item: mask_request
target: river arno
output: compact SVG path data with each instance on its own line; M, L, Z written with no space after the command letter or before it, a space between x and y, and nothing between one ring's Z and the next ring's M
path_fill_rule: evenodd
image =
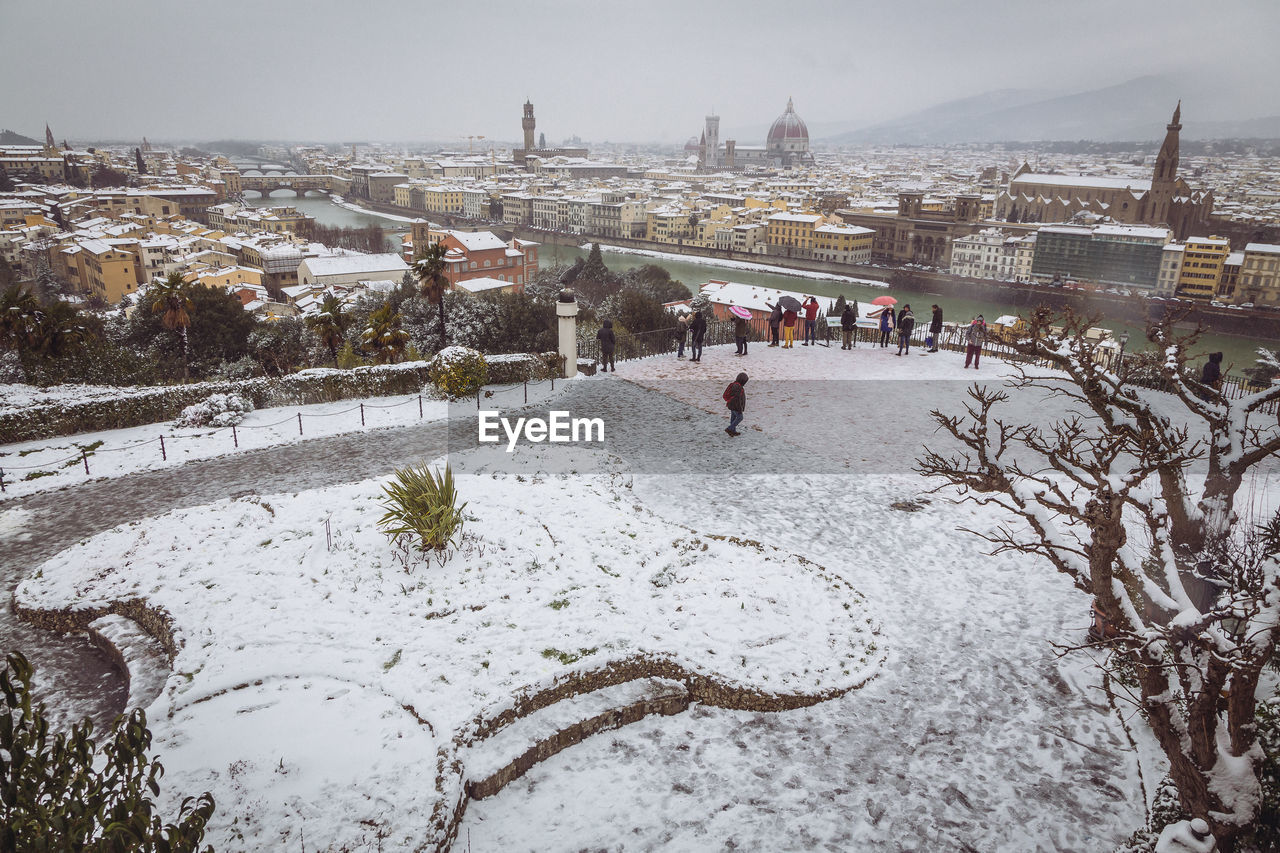
M886 287L838 281L831 278L812 277L726 267L711 259L695 261L612 252L602 249L603 259L611 271L619 272L647 264L655 264L666 269L672 277L692 289L712 279L738 282L762 287L808 293L833 300L842 294L864 306L876 297L888 294L911 306L918 319L929 317L931 304L936 303L942 307L947 321L967 322L980 313L989 322L1002 315L1020 313L1020 309L1010 304L917 292L894 291ZM1233 375L1255 364L1257 347L1280 347L1280 342L1207 332L1201 338L1193 353L1193 361L1200 362L1208 352L1222 351ZM545 245L540 252L540 265L569 264L588 253L584 250L565 246ZM1141 329L1134 325L1104 320L1099 325L1116 333L1128 331L1130 335L1129 349L1144 349L1149 345Z

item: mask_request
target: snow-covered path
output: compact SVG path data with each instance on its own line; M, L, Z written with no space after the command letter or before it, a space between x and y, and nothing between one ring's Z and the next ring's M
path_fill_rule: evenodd
M609 448L638 467L633 489L655 512L708 533L735 533L804 555L836 571L868 595L890 654L884 673L866 687L834 702L782 714L755 714L700 708L679 717L651 719L562 753L491 799L471 804L463 829L477 849L542 850L604 849L939 850L1107 850L1143 819L1136 768L1122 731L1096 688L1097 675L1079 658L1056 659L1051 644L1080 641L1087 625L1088 599L1042 565L983 555L978 541L955 527L990 524L990 516L933 499L913 513L889 505L919 496L925 484L910 472L929 408L957 409L968 386L953 354L906 362L888 353L790 352L740 360L718 347L701 364L640 362L624 365L621 375L700 404L707 412L644 399L644 429L614 430ZM887 367L905 372L900 380L796 381L774 356L811 360L847 357L881 377ZM767 380L748 383L747 433L732 442L723 434L719 391L738 368ZM603 398L619 402L631 396L622 386ZM789 477L759 473L780 468L794 472ZM688 380L700 368L715 379Z

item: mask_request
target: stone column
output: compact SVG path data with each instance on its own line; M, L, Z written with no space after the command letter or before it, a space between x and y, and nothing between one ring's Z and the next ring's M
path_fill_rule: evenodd
M558 351L564 362L564 378L574 378L577 374L577 356L576 317L579 310L575 295L572 289L564 289L559 295L556 306L558 321L559 342Z

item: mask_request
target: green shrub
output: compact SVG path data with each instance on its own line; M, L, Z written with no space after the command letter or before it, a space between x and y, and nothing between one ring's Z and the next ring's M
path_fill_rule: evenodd
M383 488L387 498L381 504L387 511L377 523L392 540L403 534L418 538L420 551L445 550L462 531L464 520L463 514L466 504L457 505L457 494L450 468L447 464L443 472L437 477L425 463L417 467L412 466L396 470L394 480Z
M4 697L0 726L0 851L167 851L185 853L198 850L215 803L209 793L183 800L175 824L165 824L155 812L151 797L158 794L162 765L146 756L151 738L142 709L118 718L108 740L99 748L91 737L93 725L88 719L72 726L70 732L50 735L42 705L33 706L29 689L33 668L19 652L9 654L0 682Z
M487 364L483 355L476 350L460 346L450 346L440 351L432 361L429 370L430 380L442 394L450 399L458 399L474 395L489 381Z

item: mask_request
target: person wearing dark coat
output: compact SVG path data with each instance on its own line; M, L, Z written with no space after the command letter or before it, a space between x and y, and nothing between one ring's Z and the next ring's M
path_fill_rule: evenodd
M613 321L606 319L597 334L601 352L600 359L602 366L602 372L608 372L611 367L616 371L614 360L616 338L613 328Z
M943 328L943 313L941 308L936 303L932 307L932 316L929 329L929 337L926 342L928 345L928 352L935 353L938 351L938 343L940 339L940 334Z
M749 379L745 372L740 372L736 378L726 389L723 396L730 413L729 427L724 431L734 438L740 434L737 429L744 416L746 402L745 385Z
M879 320L879 328L881 333L880 340L880 348L887 347L890 336L893 326L894 315L891 306L886 306L881 309Z
M1221 368L1221 364L1224 355L1221 351L1210 354L1202 372L1200 383L1216 391L1220 389L1222 381ZM1206 400L1208 395L1203 395Z
M707 327L707 323L701 311L696 311L690 323L691 343L691 362L700 362L703 349L703 344Z
M909 355L910 338L915 322L913 313L909 305L905 305L903 309L899 312L897 320L897 326L899 337L898 356L904 355L904 351Z
M843 340L842 349L847 350L852 349L854 345L854 334L856 330L858 316L856 304L857 305L856 301L847 302L840 319Z
M768 320L771 338L771 343L767 346L774 347L779 346L779 331L782 321L783 310L779 305L770 305L766 302L766 306L772 310Z
M746 319L734 315L734 328L737 351L735 355L743 356L747 355L748 323Z

